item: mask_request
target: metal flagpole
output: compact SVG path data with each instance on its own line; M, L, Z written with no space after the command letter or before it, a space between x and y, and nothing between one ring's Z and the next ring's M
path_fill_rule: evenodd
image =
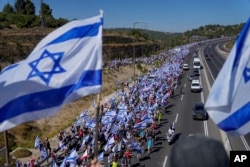
M9 151L8 147L9 149L8 144L8 132L6 129L4 132L5 147L6 161L6 162L5 166L8 167L9 165Z
M97 163L98 159L98 145L99 129L99 121L100 105L100 91L97 95L96 106L97 104L96 111L96 120L95 131L94 146L94 159ZM103 11L101 10L100 11L103 15Z
M100 93L98 93L97 96L97 100L96 115L96 120L95 131L94 150L94 159L97 160L98 158L98 142L99 126L99 121L100 105Z

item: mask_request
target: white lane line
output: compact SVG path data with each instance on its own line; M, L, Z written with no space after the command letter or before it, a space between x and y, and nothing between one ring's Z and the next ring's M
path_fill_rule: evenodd
M183 100L183 96L184 96L182 93L180 100L182 101Z
M175 119L175 123L177 123L178 117L178 112Z
M202 73L199 75L201 75L200 80L200 82L202 90L200 94L201 96L201 100L204 104L205 103L204 100L205 102L204 97L204 93L203 92L204 90L201 77L202 77ZM209 136L208 131L207 121L204 121L204 132L205 136ZM202 64L203 64L203 60L201 59ZM203 71L206 73L204 70ZM206 77L206 74L205 75Z
M186 86L186 82L184 85L184 89Z
M208 131L207 121L204 121L204 128L205 136L209 136Z
M249 151L250 149L248 144L244 137L245 136L242 136L240 137L247 151Z
M163 167L166 167L166 163L167 163L168 156L165 156L163 164Z

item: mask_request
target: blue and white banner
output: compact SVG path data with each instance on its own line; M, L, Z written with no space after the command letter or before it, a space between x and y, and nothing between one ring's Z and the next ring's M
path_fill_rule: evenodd
M206 109L210 117L216 123L218 127L232 136L236 136L248 134L250 130L250 97L248 93L250 89L250 50L250 18L245 25L226 60L222 68L213 85L205 105L205 109Z
M104 152L101 152L98 156L98 161L103 161L104 159Z
M42 160L46 159L48 155L47 152L43 146L40 151L40 156Z
M34 143L34 148L39 148L41 141L39 137L37 136Z
M67 157L65 161L72 164L76 164L76 161L79 156L75 149L74 149L72 150L71 151L71 152L69 156Z
M22 123L39 119L53 115L58 112L61 107L84 96L100 92L102 84L102 67L103 63L102 58L102 40L103 18L103 13L101 10L101 14L92 18L81 20L76 20L68 23L49 34L39 42L30 55L26 59L19 63L7 67L0 73L0 90L1 94L0 107L0 132L16 126Z

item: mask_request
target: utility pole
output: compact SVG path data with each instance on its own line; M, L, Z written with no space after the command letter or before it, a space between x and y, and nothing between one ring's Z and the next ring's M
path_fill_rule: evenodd
M41 25L42 29L44 27L44 23L43 12L42 8L43 0L40 0L40 13Z
M6 129L4 132L5 149L6 160L5 167L8 167L10 164L9 159L9 155L8 140L8 132Z

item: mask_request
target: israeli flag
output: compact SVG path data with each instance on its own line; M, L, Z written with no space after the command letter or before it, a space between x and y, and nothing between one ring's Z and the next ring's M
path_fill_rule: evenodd
M39 137L37 136L34 143L34 148L39 148L41 141Z
M42 147L40 151L40 156L42 160L46 159L48 155L44 147Z
M139 123L136 123L134 126L134 128L139 129L145 129L147 126L147 121L143 121Z
M104 152L101 152L98 156L98 161L103 161L104 159Z
M76 161L79 156L76 150L74 149L73 149L70 154L66 159L66 164L67 162L71 164L76 164Z
M66 156L60 166L61 167L65 167L66 165L66 158L67 158Z
M250 51L250 19L249 19L239 36L225 62L213 85L205 105L205 109L206 109L210 117L217 125L221 129L226 132L231 136L235 136L246 135L250 130L250 97L247 92L250 90Z
M84 96L92 94L99 93L102 85L102 38L103 16L102 10L100 15L88 19L72 21L57 29L42 39L27 58L27 59L19 63L11 65L3 70L0 74L0 90L1 94L0 107L0 132L16 126L22 123L39 119L53 115L59 111L61 107Z
M52 163L52 167L58 167L58 166L55 160L53 160Z

